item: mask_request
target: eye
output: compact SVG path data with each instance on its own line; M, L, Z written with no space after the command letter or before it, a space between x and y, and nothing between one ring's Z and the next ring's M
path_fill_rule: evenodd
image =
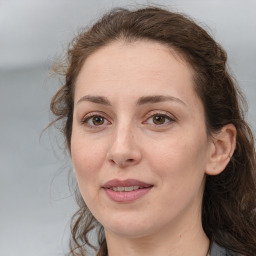
M89 117L85 117L82 121L82 124L84 124L88 126L93 128L95 127L99 127L110 124L110 122L104 117L100 115L90 115Z
M166 116L160 115L154 115L152 118L153 123L158 125L166 123L167 119Z
M151 117L147 119L146 123L148 123L154 125L164 125L170 123L174 121L174 119L169 116L165 114L159 113L157 113L151 116Z

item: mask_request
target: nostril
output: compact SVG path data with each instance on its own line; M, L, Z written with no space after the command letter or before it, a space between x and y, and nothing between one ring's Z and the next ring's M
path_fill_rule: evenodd
M131 162L135 161L133 160L135 159L129 159L126 161Z
M109 161L113 164L115 164L115 161L112 159Z

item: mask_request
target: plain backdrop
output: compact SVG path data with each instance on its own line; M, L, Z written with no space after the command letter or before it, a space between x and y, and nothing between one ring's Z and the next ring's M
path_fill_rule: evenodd
M69 219L76 209L73 198L68 186L67 177L71 167L68 155L62 152L63 143L56 130L52 129L47 131L39 138L42 131L50 121L49 101L60 84L58 77L49 76L52 62L63 55L69 42L80 28L91 24L106 11L113 7L128 6L139 6L149 3L163 4L171 9L186 13L191 16L208 31L227 51L229 58L229 66L247 97L249 106L248 119L255 131L256 123L256 0L189 0L149 1L81 0L17 0L0 1L0 154L0 256L53 256L64 255L67 251L69 232Z

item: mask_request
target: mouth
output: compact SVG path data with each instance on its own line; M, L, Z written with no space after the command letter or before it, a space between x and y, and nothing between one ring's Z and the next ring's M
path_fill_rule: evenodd
M143 187L135 186L131 186L127 187L112 187L108 189L110 189L117 192L128 192L140 189L143 189Z
M146 194L150 191L153 186L153 184L149 184L138 180L133 179L123 180L123 181L115 179L116 180L111 180L104 184L102 188L103 188L110 199L116 202L121 202L125 203L126 202L130 202L138 199Z
M131 179L123 180L114 179L109 181L103 185L103 188L108 189L112 189L112 190L121 192L128 191L134 191L134 190L146 188L153 187L153 185L135 179Z

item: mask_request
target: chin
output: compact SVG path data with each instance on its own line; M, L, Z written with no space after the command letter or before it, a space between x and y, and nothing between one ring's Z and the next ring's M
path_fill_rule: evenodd
M129 218L123 216L121 217L115 217L110 220L111 219L108 219L108 223L104 223L107 225L103 225L105 229L105 231L113 233L116 235L123 237L136 238L143 237L149 235L154 231L154 226L153 226L151 221L141 220L140 220L137 215L137 218Z
M139 238L144 237L151 234L150 233L149 230L147 230L140 228L133 226L135 227L128 227L130 228L122 227L114 227L110 229L108 229L108 232L110 232L116 235L117 236L125 238Z

